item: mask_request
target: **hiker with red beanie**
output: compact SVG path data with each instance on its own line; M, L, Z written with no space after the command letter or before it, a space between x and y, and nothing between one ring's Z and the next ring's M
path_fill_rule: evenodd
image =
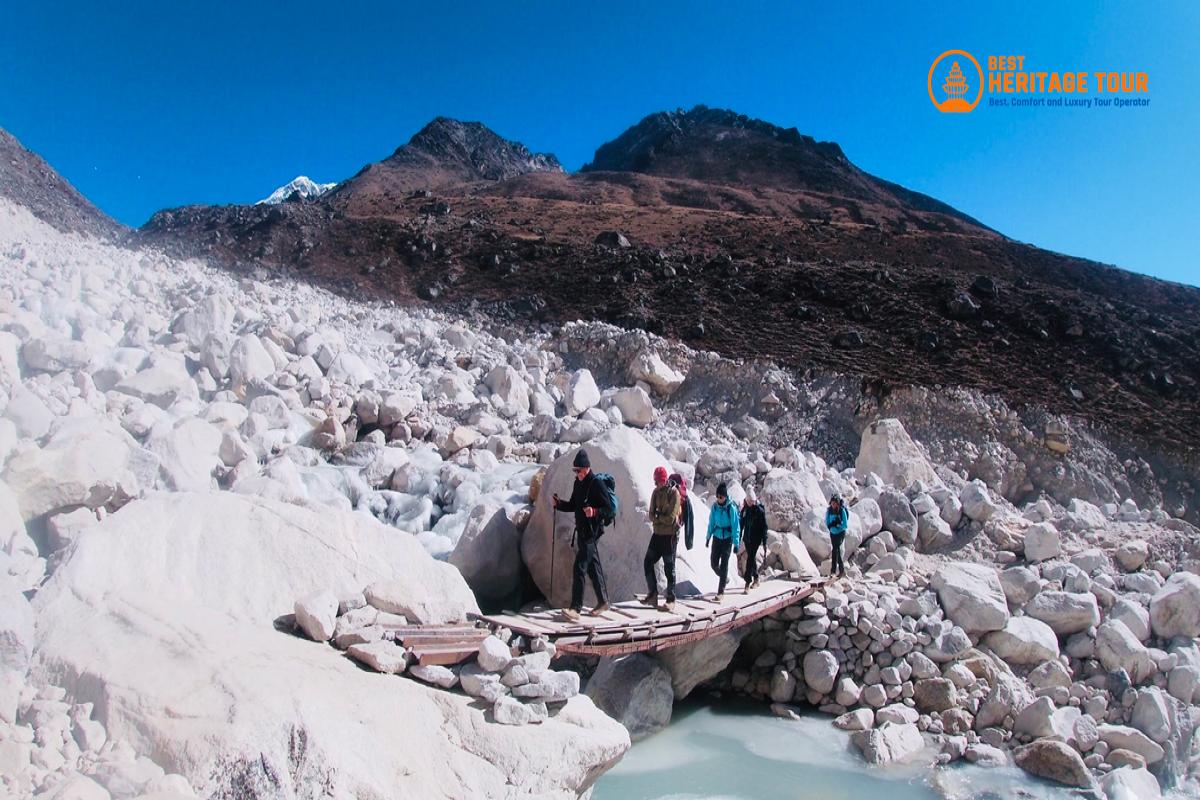
M675 605L675 555L678 534L682 513L682 506L678 489L668 481L668 473L665 467L659 466L652 472L655 488L652 493L648 512L652 528L652 535L643 561L648 591L642 602L650 607L658 607L657 580L654 568L658 561L662 560L667 583L665 610L672 611Z

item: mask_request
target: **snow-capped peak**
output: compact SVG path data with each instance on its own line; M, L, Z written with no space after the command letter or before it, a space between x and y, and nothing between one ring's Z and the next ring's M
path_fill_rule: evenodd
M261 200L256 204L279 204L295 195L302 199L313 198L325 193L338 184L334 183L317 183L303 175L297 177L288 183L278 188L265 199Z

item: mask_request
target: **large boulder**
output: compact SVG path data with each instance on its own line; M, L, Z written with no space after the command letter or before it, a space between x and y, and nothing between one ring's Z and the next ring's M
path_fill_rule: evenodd
M1108 800L1158 800L1162 797L1160 785L1154 775L1144 768L1122 767L1105 775L1101 782L1101 786Z
M670 720L674 701L671 676L655 658L639 653L615 658L602 658L588 683L586 693L600 709L625 726L634 742L666 727Z
M572 416L576 416L597 405L601 398L600 392L590 371L586 369L580 369L570 376L564 394L564 402L567 414Z
M1027 616L1009 618L1003 629L987 634L983 641L985 645L1001 658L1011 664L1033 666L1058 657L1059 650L1057 637L1052 629L1042 621Z
M1040 591L1025 607L1026 614L1047 624L1058 635L1066 635L1083 631L1100 623L1099 607L1095 595L1086 592Z
M888 722L878 727L856 732L851 735L851 741L860 752L867 763L878 765L905 761L919 754L925 748L924 740L916 724L908 723L898 724Z
M671 467L637 430L619 425L585 445L593 470L613 474L620 506L618 517L600 539L599 549L611 602L625 600L646 592L643 561L651 532L647 511L653 486L653 469L658 466ZM521 556L535 582L552 604L561 607L569 604L574 553L571 544L574 522L573 514L553 512L551 499L554 493L565 499L571 495L574 479L571 468L576 449L566 451L548 467L533 513L521 538ZM676 558L677 587L680 595L715 591L718 582L708 563L708 550L703 547L709 509L698 496L690 496L695 518L696 540L693 550L687 551L682 534L678 539ZM728 587L735 588L743 585L732 568ZM584 602L595 601L589 580Z
M683 699L697 686L713 678L725 670L731 662L746 631L744 628L712 636L693 643L676 646L659 652L657 658L670 674L676 699Z
M644 382L653 388L656 393L669 396L674 393L683 383L685 375L669 366L655 353L648 351L642 351L632 361L629 368L630 377L634 380Z
M929 585L935 590L948 618L970 634L984 633L1003 629L1009 619L1009 611L996 569L985 565L952 562L942 565L934 574Z
M799 532L805 527L805 516L811 512L822 513L826 506L826 499L815 476L807 471L796 472L781 468L776 468L767 473L758 496L766 510L768 527L772 530Z
M215 486L214 473L223 463L220 455L223 436L218 427L197 417L188 417L175 422L165 421L152 430L147 440L147 449L159 458L161 483L167 488L178 491L208 491Z
M1153 764L1163 759L1165 752L1164 748L1145 734L1133 727L1111 724L1103 724L1098 726L1099 738L1112 749L1121 749L1130 751L1142 757L1146 764Z
M1043 522L1031 526L1027 531L1023 541L1024 555L1027 561L1034 563L1057 557L1061 552L1061 538L1057 528L1051 523Z
M165 410L178 401L195 401L199 399L198 387L181 363L165 361L149 367L121 380L115 387L116 391L142 400Z
M1165 640L1177 636L1200 637L1200 576L1190 572L1180 571L1173 574L1151 600L1150 609L1151 626L1155 635Z
M597 710L587 697L574 697L542 725L514 728L492 725L470 698L400 678L362 670L338 651L276 630L276 619L291 611L293 600L325 587L342 597L378 580L411 585L414 592L470 598L468 588L452 567L434 562L412 537L401 535L365 515L307 509L229 494L155 495L133 503L86 532L35 600L40 622L35 677L66 688L77 702L92 702L111 735L154 757L167 771L184 774L202 797L274 798L307 796L315 785L332 797L389 797L397 793L430 798L538 796L567 798L584 792L630 746L626 730Z
M860 449L855 465L856 470L861 476L873 471L885 482L902 489L917 480L939 487L942 483L922 449L908 434L899 420L892 418L879 420L870 424L863 431Z
M1054 739L1042 738L1014 751L1014 759L1017 765L1027 772L1038 777L1075 787L1086 788L1093 785L1094 779L1078 752L1063 742Z
M806 685L811 689L823 695L829 694L833 690L839 669L838 659L829 650L810 650L803 658L803 672Z
M884 488L880 493L877 499L881 512L883 528L891 532L899 542L906 544L912 544L916 542L918 529L918 520L907 497L903 493L891 488Z
M767 549L769 553L777 557L783 569L802 578L819 578L820 574L818 567L814 562L809 549L799 537L790 533L780 533L770 530L767 541Z
M499 400L498 409L502 416L511 417L527 414L530 408L530 394L529 387L520 373L510 365L498 365L490 371L484 381L487 386ZM401 420L407 414L399 416Z
M1095 655L1107 670L1123 669L1134 683L1142 683L1154 674L1156 670L1155 660L1147 649L1124 623L1115 619L1107 619L1096 631Z
M510 596L519 588L521 563L520 558L520 533L510 518L506 506L493 502L484 502L474 507L469 514L462 534L449 558L449 562L457 567L478 597L493 600L502 600Z
M10 459L3 477L17 496L22 514L27 521L60 509L76 506L93 508L118 506L153 485L158 467L155 457L146 452L120 427L109 421L89 419L72 419L61 424L42 448L20 451Z
M640 387L632 387L619 390L612 397L613 405L620 410L623 422L634 427L642 428L647 426L654 421L655 412L652 400L649 394Z

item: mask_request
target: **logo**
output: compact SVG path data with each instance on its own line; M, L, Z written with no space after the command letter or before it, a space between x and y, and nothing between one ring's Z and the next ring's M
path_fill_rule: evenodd
M961 50L948 50L939 55L934 61L929 72L927 83L930 98L936 108L943 113L964 113L972 111L978 104L983 94L984 82L983 71L978 61L968 52ZM963 71L963 64L968 66L967 73Z

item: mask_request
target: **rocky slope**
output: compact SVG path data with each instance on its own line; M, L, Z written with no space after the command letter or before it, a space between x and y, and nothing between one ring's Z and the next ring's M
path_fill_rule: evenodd
M701 109L653 115L600 149L588 169L571 175L478 128L437 120L388 160L373 165L318 202L275 208L189 207L157 213L140 232L144 240L236 266L266 265L355 297L384 297L524 323L599 320L667 336L733 358L761 358L795 369L818 368L862 378L868 399L911 387L958 386L1000 396L1015 409L1038 408L1069 415L1125 441L1127 452L1165 454L1172 469L1195 472L1200 415L1195 388L1200 377L1200 291L1014 243L944 204L868 175L848 161L837 146L726 111Z
M0 196L8 198L13 203L25 206L36 216L61 231L86 233L107 238L116 238L127 230L95 207L38 155L24 148L18 140L7 131L0 129Z

